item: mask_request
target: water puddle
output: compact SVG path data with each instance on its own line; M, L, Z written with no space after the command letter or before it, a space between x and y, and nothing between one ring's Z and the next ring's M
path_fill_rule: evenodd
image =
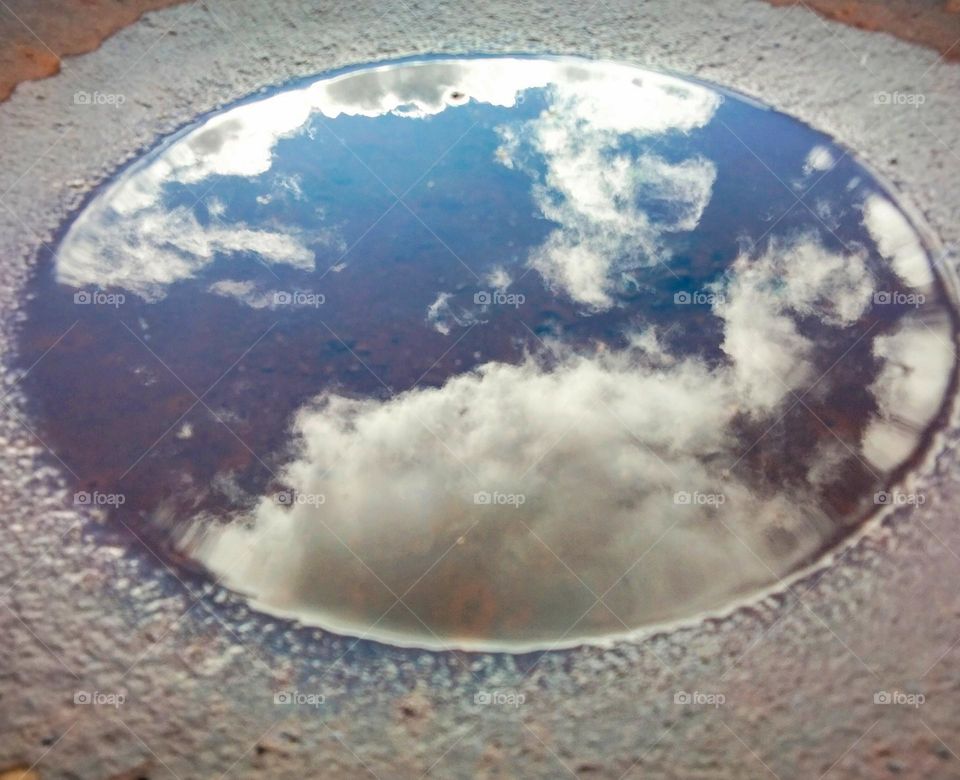
M259 96L189 126L119 173L72 219L32 283L19 355L37 432L78 479L76 500L248 596L259 609L352 635L430 647L545 648L607 636L717 608L797 570L853 531L878 505L923 500L894 486L925 449L952 387L954 322L936 266L914 228L882 184L831 140L786 116L698 83L618 64L567 59L475 58L422 60L354 70Z

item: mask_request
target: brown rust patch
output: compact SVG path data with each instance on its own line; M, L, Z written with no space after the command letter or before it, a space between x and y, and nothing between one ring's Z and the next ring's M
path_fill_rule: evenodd
M145 12L180 3L185 0L47 0L40 4L34 0L7 0L0 8L0 101L8 99L19 82L49 77L59 72L61 59L65 56L81 54L94 50L109 36L140 18Z
M33 770L24 766L4 770L0 770L0 780L40 780L40 775Z
M865 30L888 33L904 40L933 48L947 60L960 61L960 0L804 0L801 4L829 19ZM766 0L775 6L793 6L797 4L797 0Z

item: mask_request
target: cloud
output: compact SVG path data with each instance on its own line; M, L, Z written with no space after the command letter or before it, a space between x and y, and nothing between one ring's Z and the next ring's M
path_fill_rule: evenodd
M290 457L279 478L302 501L264 496L245 522L216 526L197 523L183 539L184 548L232 587L250 594L260 607L353 634L366 631L400 640L423 634L423 622L443 641L471 646L508 640L538 644L620 631L717 606L784 575L835 535L836 523L822 512L818 492L846 457L832 441L803 452L810 485L772 483L742 462L741 420L774 420L788 395L815 382L815 342L799 322L810 316L828 328L849 328L863 317L875 287L865 254L828 252L812 235L773 242L761 255L743 253L715 289L725 361L715 365L671 353L652 326L628 334L626 350L581 354L557 345L554 355L531 355L518 365L490 362L437 388L415 388L386 400L324 393L299 411L292 423ZM527 261L550 284L591 309L611 307L623 274L670 259L667 238L696 229L712 195L717 167L698 154L680 160L628 149L625 140L689 132L710 122L722 99L707 89L619 66L520 60L432 63L349 74L229 110L179 139L105 190L71 227L57 260L57 278L66 284L121 286L149 300L161 299L171 283L197 275L218 256L250 252L267 262L310 272L317 237L199 220L190 208L164 208L161 195L171 182L194 183L212 176L259 176L271 170L277 142L304 127L312 114L425 118L471 100L512 107L524 89L549 86L549 107L521 127L502 127L498 162L531 175L534 203L555 228ZM886 469L903 459L944 393L953 352L937 346L913 323L873 345L882 369L871 388L879 410L862 440L866 457ZM866 203L863 222L899 274L917 284L920 246L903 215L882 198ZM455 308L451 293L440 291L425 318L440 333L475 322L476 313ZM271 307L270 294L251 282L224 278L207 289L255 308ZM512 283L506 269L496 268L483 281L500 292ZM506 504L477 502L476 494L506 497ZM819 171L825 160L813 151L806 164ZM591 609L599 594L615 613ZM286 179L286 190L295 198L300 185Z
M268 98L269 112L261 100L244 104L222 113L185 136L173 168L178 181L196 181L210 175L256 176L269 170L277 141L302 129L312 115L319 114L332 120L340 116L378 117L391 113L409 118L425 118L472 101L500 107L513 107L522 91L556 83L613 132L662 132L671 128L687 129L694 125L693 114L703 108L691 105L690 95L701 105L719 101L710 90L685 85L667 76L648 74L639 80L636 68L608 63L572 63L563 60L508 58L423 62L369 68L318 81L307 87L281 92Z
M291 97L281 94L267 111L258 103L246 104L210 119L205 124L131 167L101 193L72 224L58 250L55 269L58 282L74 286L118 286L151 302L164 298L168 285L196 276L220 255L252 254L268 264L285 265L308 272L314 268L315 259L309 243L336 243L329 229L306 233L286 227L283 231L253 228L244 223L226 221L224 201L212 196L205 205L211 222L202 224L192 208L181 206L170 208L164 203L165 189L174 183L192 184L214 175L256 176L268 171L273 157L264 143L300 125Z
M100 287L121 287L149 301L161 300L170 284L193 277L219 256L253 254L268 264L284 265L304 271L314 270L315 256L301 237L275 231L250 228L242 223L227 224L215 221L203 226L191 210L181 207L168 210L158 205L139 208L132 214L118 213L108 191L102 201L90 206L74 222L57 252L56 271L58 282L77 287L94 284Z
M402 66L393 65L342 74L299 89L285 90L262 99L245 103L213 116L169 146L144 175L145 191L154 191L158 183L173 181L194 183L213 176L257 177L271 170L278 141L302 131L311 117L363 116L373 118L393 113L410 118L426 118L471 100L498 106L513 106L520 91L543 86L562 75L565 67L560 62L504 58L495 60L408 63Z
M58 281L75 286L120 286L151 301L164 297L168 285L196 275L220 253L250 251L268 263L284 264L310 271L314 259L306 244L314 240L328 241L329 228L318 235L252 229L241 223L228 224L222 221L223 203L214 199L211 214L219 224L206 226L184 208L167 209L162 198L170 184L195 184L215 176L259 177L272 169L277 142L302 130L316 113L329 118L345 115L379 116L393 112L412 118L429 116L472 99L498 106L513 106L520 91L560 78L567 66L558 61L506 59L452 63L412 63L401 67L389 66L340 76L236 106L210 118L130 168L92 202L70 228L57 254L56 271ZM278 192L289 192L295 199L302 192L298 180L283 176L272 183ZM269 203L275 193L262 193L257 200L262 205Z
M484 278L485 283L498 292L505 292L513 282L511 275L501 266L496 266L493 270L488 273Z
M446 292L440 292L435 300L428 308L426 318L427 323L435 330L443 335L448 335L454 327L467 327L479 321L477 315L477 311L473 311L452 305L453 294Z
M871 236L877 244L880 254L892 264L894 270L907 285L917 288L926 288L934 282L933 272L927 254L922 245L916 232L901 211L888 200L878 195L873 195L865 202L863 222Z
M507 167L524 169L534 180L533 198L542 215L559 226L530 256L529 262L549 284L595 310L611 307L619 275L636 268L670 260L663 241L665 234L694 230L710 199L717 172L714 163L698 155L673 163L651 153L636 153L624 150L625 140L672 132L688 132L709 122L722 99L712 91L651 74L638 78L634 72L603 73L602 79L587 69L551 85L549 108L519 128L500 128L502 143L495 158Z
M542 87L562 76L569 66L559 60L512 58L498 58L494 60L467 60L411 63L400 67L388 66L351 73L315 84L307 90L309 102L326 117L334 118L342 114L374 117L392 113L412 118L423 118L437 114L448 108L466 104L469 100L501 107L514 107L519 93L527 89ZM597 64L598 69L608 68L605 64Z
M208 287L208 291L219 296L233 299L254 309L275 308L275 291L264 291L255 283L250 281L231 280L227 279L215 282Z
M491 362L436 389L414 389L386 401L325 394L299 413L293 426L297 453L280 477L301 496L322 496L324 500L283 505L264 497L248 524L206 528L204 537L191 540L192 553L230 586L250 594L261 608L357 634L385 613L374 634L398 641L424 632L418 620L402 607L390 611L396 593L441 640L473 646L505 639L542 643L563 634L600 593L628 627L692 613L782 575L821 543L829 523L807 496L761 491L726 472L744 446L731 432L730 423L740 409L736 378L731 370L711 370L697 360L660 361L655 334L638 335L637 348L590 358L566 352L549 365L533 356L518 366ZM607 613L591 614L572 632L571 638L624 628ZM509 508L473 503L477 491L523 496L521 505ZM694 496L722 496L722 505L674 503L678 490Z
M807 157L804 164L804 174L809 175L814 172L824 172L830 170L835 164L835 159L831 150L825 146L819 145L812 148Z
M800 388L814 379L813 355L816 345L809 337L802 335L798 327L798 318L813 315L824 324L836 327L849 326L861 317L869 305L875 288L875 281L866 264L866 254L840 254L829 251L813 236L800 236L788 241L773 241L763 255L754 257L746 253L736 259L729 277L716 288L721 294L714 305L714 311L724 322L723 351L731 358L740 394L754 410L767 411L776 406L787 393Z
M708 201L716 175L715 165L701 157L674 165L648 154L634 160L627 155L605 160L603 150L595 148L574 150L550 160L546 182L550 192L542 191L537 199L542 215L563 226L551 234L543 245L532 253L529 262L551 286L562 290L579 302L598 309L612 306L617 273L667 260L661 240L664 233L690 230L696 225ZM651 204L660 203L667 209L665 216L654 218L648 210Z
M213 202L217 226L204 226L182 209L166 210L162 197L171 184L196 184L215 176L259 177L271 171L278 142L305 129L311 117L380 116L391 113L415 120L473 101L504 107L515 106L524 90L551 86L553 105L533 125L536 146L548 161L548 176L536 191L544 213L563 227L534 258L534 265L551 281L591 306L609 305L610 270L630 252L642 252L650 263L661 249L659 239L665 232L693 229L706 204L715 174L712 164L699 158L672 165L649 154L637 160L615 150L619 136L690 130L707 122L721 99L712 91L657 74L638 76L635 68L611 64L507 58L488 60L413 63L348 73L231 108L210 118L133 167L92 202L68 232L57 258L57 280L71 285L117 285L153 301L163 297L166 285L195 275L221 251L231 252L243 242L264 261L308 269L307 244L318 237L288 230L285 234L221 222L223 203ZM270 185L297 198L301 185L294 179L280 177ZM634 205L641 198L653 203L665 213L656 217ZM270 202L275 192L258 196L261 206Z
M954 343L951 325L943 312L937 317L914 315L903 320L892 334L879 337L874 341L873 352L882 363L882 370L869 389L877 401L878 410L864 433L862 448L866 458L879 469L892 469L904 462L915 450L921 434L941 408L955 361Z
M280 92L269 98L269 109L262 100L246 103L210 118L199 128L187 134L176 146L180 147L174 170L176 180L184 182L197 182L212 175L225 176L230 175L251 177L263 174L272 167L273 149L279 139L300 129L310 116L313 107L304 99L304 90Z
M696 357L671 354L652 325L627 333L626 349L581 353L557 343L515 365L492 361L437 388L415 388L387 400L354 398L327 391L298 412L292 425L291 452L279 482L306 500L281 503L266 495L243 524L198 524L183 540L184 549L262 609L349 634L420 645L515 649L605 635L710 609L782 577L835 536L837 519L824 509L823 490L834 483L859 442L829 439L791 445L789 456L807 481L776 480L744 461L743 419L751 418L763 428L780 419L789 391L832 382L813 371L816 345L798 323L809 317L835 331L854 327L868 311L875 286L865 253L830 252L811 234L771 243L761 255L743 254L713 290L727 361L713 366ZM878 339L873 348L882 368L871 388L880 409L863 438L863 454L884 469L895 467L900 456L879 460L900 444L914 451L918 432L940 405L952 361L948 324L927 319ZM477 492L501 497L504 503L474 503ZM931 341L927 325L945 339L939 347ZM601 593L612 612L592 605Z

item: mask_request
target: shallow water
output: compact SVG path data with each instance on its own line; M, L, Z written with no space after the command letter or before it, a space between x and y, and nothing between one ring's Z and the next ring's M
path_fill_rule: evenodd
M832 545L881 503L917 498L888 488L920 450L942 404L952 372L951 317L925 248L879 182L829 139L786 117L702 85L622 66L571 60L477 59L405 63L326 78L229 109L185 130L122 172L80 212L35 280L20 356L26 368L54 346L24 379L44 438L79 478L79 496L250 594L262 608L349 633L430 646L547 646L617 633L713 608L785 575Z

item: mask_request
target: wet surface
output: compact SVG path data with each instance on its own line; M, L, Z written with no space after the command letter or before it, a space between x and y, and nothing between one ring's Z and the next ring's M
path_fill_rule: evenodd
M884 502L911 499L889 488L919 453L950 389L953 319L923 244L883 188L840 147L789 118L704 86L632 68L572 60L488 59L417 62L344 74L254 100L188 128L119 174L80 211L33 282L20 353L26 391L44 439L78 478L76 501L94 503L176 555L186 554L267 609L349 633L414 644L513 647L564 644L693 614L761 587L813 559Z

